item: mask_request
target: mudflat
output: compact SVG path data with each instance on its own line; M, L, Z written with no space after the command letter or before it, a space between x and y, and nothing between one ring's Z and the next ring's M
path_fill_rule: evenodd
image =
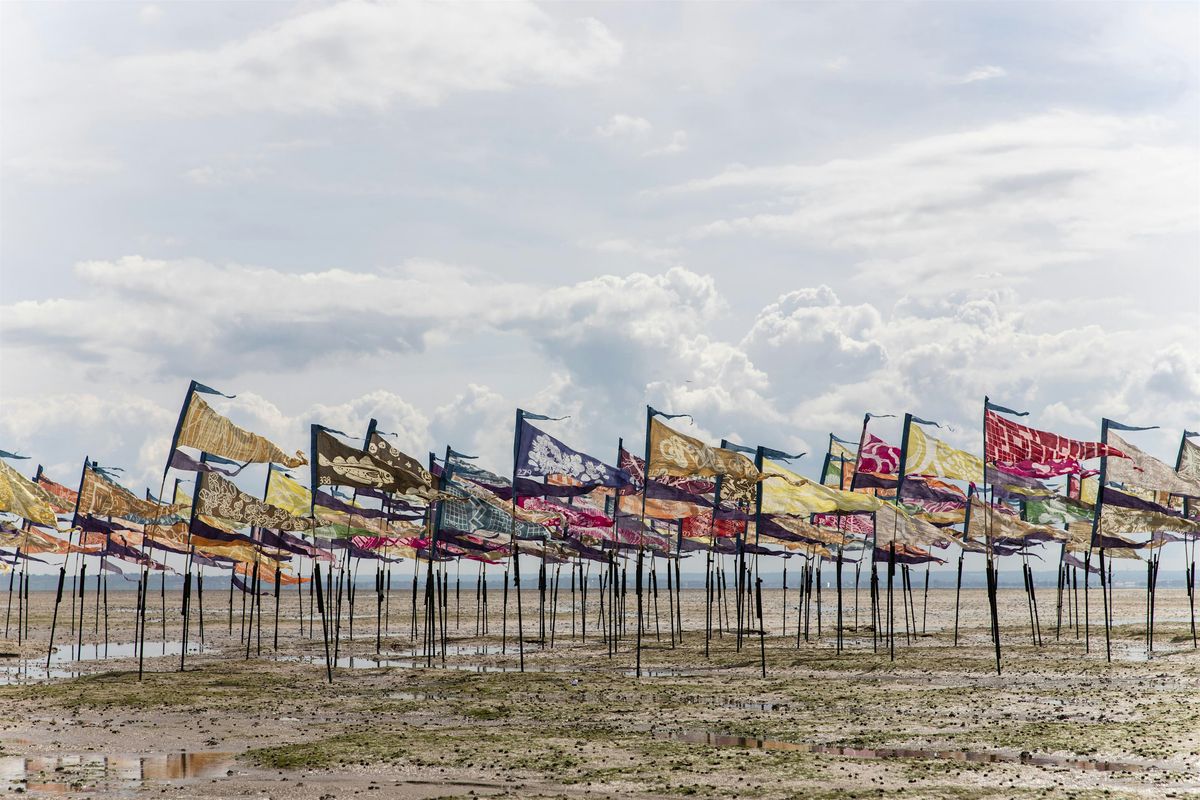
M765 636L745 632L740 645L722 613L706 650L704 591L683 591L683 641L670 641L665 592L643 631L642 678L634 677L636 624L632 595L615 654L602 637L598 599L588 596L585 642L581 603L560 589L557 612L542 619L536 592L524 590L524 672L519 671L514 597L504 632L499 591L491 592L485 634L472 583L449 591L446 650L431 657L421 646L421 609L414 629L409 592L392 592L377 643L375 595L361 591L353 625L344 611L333 682L329 683L319 616L311 629L308 597L284 591L276 639L274 597L262 597L261 623L247 628L238 594L231 619L227 595L206 592L202 643L194 615L182 673L179 598L150 593L142 680L133 646L135 592L109 590L107 615L85 596L82 637L65 599L55 633L57 648L46 668L54 592L32 592L28 639L17 642L15 608L0 659L0 794L90 797L265 797L298 800L354 797L665 797L848 798L1178 797L1200 795L1200 652L1194 646L1185 591L1158 591L1153 654L1146 652L1144 591L1116 589L1108 663L1099 589L1092 590L1090 642L1068 602L1060 627L1052 590L1040 598L1041 646L1035 644L1024 591L1000 590L1002 673L997 675L984 590L963 590L956 646L954 590L918 591L907 628L897 612L895 656L872 636L867 591L845 596L843 650L836 652L834 596L824 596L819 627L814 604L809 606L807 639L795 592L764 591Z

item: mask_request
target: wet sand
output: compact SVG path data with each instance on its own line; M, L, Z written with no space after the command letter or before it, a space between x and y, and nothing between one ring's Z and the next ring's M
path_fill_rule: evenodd
M135 593L109 588L107 660L102 612L97 625L91 584L86 596L82 654L74 651L67 592L61 611L49 677L44 670L54 593L34 592L29 642L16 643L14 608L9 638L0 646L0 793L75 797L1200 797L1200 651L1193 648L1186 593L1161 589L1157 603L1155 653L1147 660L1143 590L1116 590L1113 662L1106 664L1099 589L1093 589L1090 654L1081 630L1064 625L1056 641L1053 587L1039 589L1042 646L1032 643L1026 595L1000 592L1003 674L997 675L983 590L963 590L958 646L953 645L954 591L930 589L927 611L915 590L917 634L907 637L898 604L895 660L875 651L865 586L859 592L858 630L847 630L840 655L835 650L836 596L824 594L819 635L812 605L808 640L797 643L797 591L789 590L786 634L778 589L764 592L767 678L760 676L760 637L715 634L706 659L704 592L685 590L683 641L672 646L665 590L659 596L659 636L651 618L642 656L643 678L634 678L635 605L629 595L627 636L610 656L598 629L598 593L589 595L587 643L562 585L553 648L540 646L537 591L523 590L526 673L519 672L510 611L507 652L501 653L500 590L490 591L487 636L476 635L475 582L463 580L459 605L451 576L445 668L424 669L425 655L410 639L411 594L393 588L387 632L376 657L375 596L363 587L357 597L353 641L343 613L340 665L327 683L319 616L313 637L302 630L294 587L285 591L274 650L274 598L263 598L261 653L256 630L242 641L240 594L228 619L228 592L206 592L203 652L190 653L181 674L179 593L167 597L166 634L157 586L149 595L145 673L140 683L132 650ZM844 622L854 626L852 591L846 591ZM201 649L194 616L191 647Z

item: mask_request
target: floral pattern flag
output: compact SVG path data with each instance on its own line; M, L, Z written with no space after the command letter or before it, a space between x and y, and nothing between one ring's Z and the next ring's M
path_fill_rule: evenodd
M312 527L309 520L294 516L283 509L271 505L240 490L231 482L213 473L198 473L199 484L194 513L262 527L291 531L307 531Z
M905 473L911 475L928 475L979 483L983 480L984 468L982 460L973 454L954 448L940 440L926 435L920 426L910 420L905 458Z
M715 477L721 475L744 481L757 481L760 477L759 472L750 459L736 451L709 447L699 440L673 430L656 418L650 418L650 457L647 471L651 480L663 476L686 477Z
M540 430L521 418L518 440L516 473L518 477L535 478L544 478L555 475L571 478L586 486L603 486L620 489L632 484L628 474L586 454L576 451L554 437Z

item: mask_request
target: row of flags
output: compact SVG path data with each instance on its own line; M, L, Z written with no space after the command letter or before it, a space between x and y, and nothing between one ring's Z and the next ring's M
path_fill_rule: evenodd
M941 562L948 549L1002 556L1057 542L1067 564L1096 548L1127 558L1200 534L1200 447L1185 430L1174 466L1146 453L1129 440L1138 428L1104 419L1100 442L1080 441L1016 422L1026 415L984 400L982 458L935 437L939 424L906 413L898 446L869 429L882 415L866 414L858 441L830 434L818 480L804 477L791 464L802 455L726 441L714 446L679 431L672 415L647 407L644 452L639 455L618 442L615 464L573 448L544 429L552 417L516 411L512 470L503 476L451 448L422 460L401 451L372 420L362 440L317 424L312 425L309 451L290 454L269 439L233 424L204 398L225 395L194 380L187 391L165 463L163 490L172 471L178 476L168 497L138 496L120 484L118 471L85 458L75 490L38 470L31 480L0 458L0 509L15 519L0 523L4 567L45 555L98 555L104 568L119 571L114 561L165 570L168 553L244 575L265 567L286 582L301 581L302 558L335 560L337 550L357 558L502 561L519 552L554 561L607 558L633 550L671 558L701 552L899 559L905 563ZM233 481L251 463L268 466L262 495L250 493Z

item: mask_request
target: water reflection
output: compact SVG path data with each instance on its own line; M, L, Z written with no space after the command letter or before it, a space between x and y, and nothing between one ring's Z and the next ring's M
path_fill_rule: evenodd
M70 668L75 663L137 658L137 642L115 642L59 646L50 655L48 669L46 658L25 659L0 665L0 686L60 678L76 678L83 674L82 670ZM162 642L146 642L146 659L165 656L178 656L183 650L182 641L169 641ZM197 643L188 643L188 655L198 655L208 651Z
M88 754L50 757L32 757L14 756L0 757L0 786L8 793L22 792L59 794L77 792L92 792L104 789L136 789L145 781L167 781L224 776L234 762L234 754L226 752L177 752L164 754L140 755Z

